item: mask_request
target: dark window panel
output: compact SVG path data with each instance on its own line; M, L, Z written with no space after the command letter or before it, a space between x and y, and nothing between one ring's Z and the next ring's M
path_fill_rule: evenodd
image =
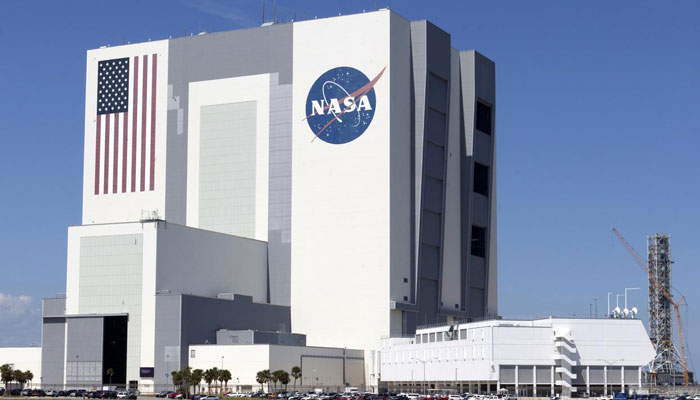
M477 101L476 110L476 121L475 128L480 131L486 134L491 135L492 131L492 107L484 103Z
M474 163L474 175L473 188L474 192L486 196L488 196L489 171L489 167L479 163Z
M486 252L486 229L481 227L476 226L472 226L472 232L471 255L479 257L485 258Z

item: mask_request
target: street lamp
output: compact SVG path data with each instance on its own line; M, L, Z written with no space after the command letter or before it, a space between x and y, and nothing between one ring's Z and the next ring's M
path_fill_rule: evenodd
M426 394L426 367L426 362L431 361L435 360L434 359L428 360L424 360L414 357L410 360L415 360L421 362L423 366L423 373L422 388L423 394Z

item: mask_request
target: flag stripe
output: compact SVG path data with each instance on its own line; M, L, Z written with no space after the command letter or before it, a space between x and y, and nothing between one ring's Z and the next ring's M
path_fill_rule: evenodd
M143 55L143 64L142 95L141 136L141 153L140 162L141 166L140 185L140 190L145 192L146 162L146 131L147 101L148 60L147 55Z
M118 175L118 164L119 156L118 152L119 148L119 135L120 131L119 126L119 114L115 114L114 123L114 140L113 149L112 172L112 193L117 193Z
M138 110L137 106L138 96L138 86L139 56L134 56L133 81L133 100L132 133L132 142L131 165L131 192L135 192L136 188L136 174L137 134L137 126Z
M97 195L99 194L100 174L100 155L101 135L101 131L102 115L98 114L97 116L96 129L96 144L95 149L96 147L95 160L95 183L94 194Z
M109 156L110 142L109 138L110 132L110 114L106 114L105 125L105 129L104 152L104 158L103 162L104 168L104 191L103 189L104 194L108 194L109 172Z
M122 193L126 192L127 182L127 162L128 140L128 112L123 112L123 128L122 162L122 181L121 183Z
M153 191L154 189L155 145L156 108L156 98L157 76L157 54L153 54L152 59L152 80L151 103L151 132L150 155L150 190Z

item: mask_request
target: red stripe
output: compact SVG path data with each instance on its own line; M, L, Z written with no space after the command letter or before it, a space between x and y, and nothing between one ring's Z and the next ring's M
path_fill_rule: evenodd
M104 159L104 183L103 181L104 187L104 194L108 194L109 162L109 150L110 146L109 141L110 137L110 114L105 114L106 118L105 123L105 136Z
M148 59L146 55L143 55L143 61L142 104L142 115L141 148L141 164L140 187L140 191L145 191L145 169L146 147L146 119L147 107L146 103L147 99L147 87L148 65Z
M136 55L134 59L133 78L134 82L133 87L133 105L132 128L132 138L131 169L131 192L135 192L136 172L136 159L137 143L136 139L137 135L137 121L138 113L137 109L138 87L138 73L139 59Z
M102 115L98 114L97 116L96 129L95 164L94 194L97 195L99 194L99 189L100 167L100 156L101 134L101 119Z
M156 87L157 79L157 54L153 54L152 71L152 87L151 110L151 135L150 158L150 190L153 191L154 189L154 177L155 155L155 137L156 115Z
M126 192L127 180L126 178L127 174L127 160L128 138L128 128L127 130L128 122L128 112L123 112L123 139L122 170L122 181L121 183L122 193Z
M118 156L119 142L118 144L120 130L119 129L119 114L115 114L115 127L114 127L113 164L112 189L112 193L116 193L118 186Z

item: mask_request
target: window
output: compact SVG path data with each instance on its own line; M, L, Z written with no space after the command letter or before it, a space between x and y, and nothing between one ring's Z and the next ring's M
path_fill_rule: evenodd
M486 229L481 227L476 226L472 226L471 252L471 255L483 258L485 258L486 252Z
M195 358L196 352L195 354L195 349L191 349L191 353L190 357L193 358Z
M488 196L489 168L488 166L479 163L475 163L474 165L473 192L486 196Z
M415 335L415 342L416 344L420 344L421 342L421 336L422 335L419 334Z
M492 107L480 101L477 101L476 108L476 119L475 128L480 131L490 136L492 132Z
M429 336L429 342L431 343L435 342L435 333L430 333Z
M443 332L437 332L437 336L436 341L438 342L442 342L443 340Z

